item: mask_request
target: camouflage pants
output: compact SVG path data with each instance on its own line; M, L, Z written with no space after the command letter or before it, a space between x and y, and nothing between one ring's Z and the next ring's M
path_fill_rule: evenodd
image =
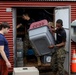
M28 49L33 47L31 41L29 40L29 36L28 32L25 36L25 42L26 40L25 45L25 49L26 49L25 53L27 53ZM36 56L38 56L37 52L35 51L34 51Z
M64 64L63 66L64 63L66 52L64 48L64 47L57 49L55 53L53 54L51 62L51 66L52 72L57 74L58 75L64 75Z
M24 41L24 45L23 43L24 47L24 56L28 55L27 54L28 49L32 47L30 42L28 33L26 33L25 36Z

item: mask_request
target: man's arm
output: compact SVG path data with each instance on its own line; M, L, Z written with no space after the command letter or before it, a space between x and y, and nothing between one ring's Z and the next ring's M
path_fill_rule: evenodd
M54 45L57 47L60 47L65 46L66 42L63 42L59 44Z
M22 26L21 22L20 24L18 24L16 28L18 29L21 25Z
M10 68L11 66L11 65L7 57L6 56L5 52L4 51L4 46L0 46L0 53L2 57L6 63L7 67Z
M48 48L54 48L54 47L58 48L64 46L65 46L66 42L62 42L62 43L54 45L49 46Z

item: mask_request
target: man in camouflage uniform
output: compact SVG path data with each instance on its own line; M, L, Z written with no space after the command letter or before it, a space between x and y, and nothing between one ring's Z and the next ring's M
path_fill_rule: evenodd
M66 33L63 27L62 28L63 24L63 21L60 19L59 18L56 22L56 30L51 30L56 33L56 45L53 45L49 46L50 49L53 48L57 49L56 50L53 54L52 56L51 67L53 73L59 75L65 75L64 72L64 64L63 66L64 62L66 53L65 49L66 39Z

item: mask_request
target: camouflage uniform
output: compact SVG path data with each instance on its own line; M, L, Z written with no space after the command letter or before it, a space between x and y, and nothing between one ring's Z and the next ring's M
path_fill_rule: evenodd
M60 47L62 48L57 49L55 53L53 54L51 62L51 66L52 72L58 75L65 75L64 72L64 64L63 66L64 63L66 52L64 48L65 47Z
M29 48L33 48L32 44L29 38L29 34L27 33L25 36L25 52L26 54ZM38 56L37 52L34 50L33 50L36 56Z
M59 46L57 47L59 48L55 48L56 50L52 57L51 65L53 66L51 66L53 73L57 73L57 75L65 75L64 72L64 62L66 53L65 49L63 45ZM64 28L62 27L63 25L63 21L60 19L59 18L56 22L56 25L57 29L55 30L56 34L56 46L59 44L64 43L66 43L66 32ZM64 44L64 45L65 45L66 44Z
M29 34L27 32L25 35L25 46L24 50L25 48L25 53L27 53L28 49L31 48L32 48L31 43L29 39Z

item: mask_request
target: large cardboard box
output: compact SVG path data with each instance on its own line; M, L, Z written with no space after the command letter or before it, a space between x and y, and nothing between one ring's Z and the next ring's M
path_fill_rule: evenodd
M13 75L39 75L39 72L37 68L33 67L16 67L18 68L14 68L13 73Z

